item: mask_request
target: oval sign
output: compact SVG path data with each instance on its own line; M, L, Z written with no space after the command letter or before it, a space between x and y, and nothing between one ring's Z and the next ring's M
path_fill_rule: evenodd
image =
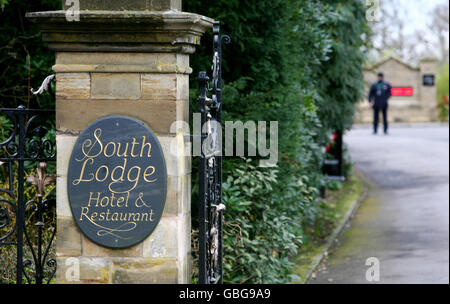
M120 116L112 116L103 118L89 125L82 133L76 142L71 155L68 171L68 196L73 216L78 226L87 238L100 245L112 248L126 248L143 241L156 227L162 215L166 199L167 187L167 174L165 161L161 145L153 132L142 123L134 119Z

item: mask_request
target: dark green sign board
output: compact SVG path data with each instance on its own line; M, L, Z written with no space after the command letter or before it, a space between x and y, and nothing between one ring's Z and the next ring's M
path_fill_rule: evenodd
M112 116L103 118L89 125L78 138L73 149L68 168L68 196L73 216L78 226L88 239L100 245L112 248L126 248L141 242L150 235L157 225L162 215L166 199L167 187L167 174L165 160L161 146L156 136L143 123L131 118L119 116Z

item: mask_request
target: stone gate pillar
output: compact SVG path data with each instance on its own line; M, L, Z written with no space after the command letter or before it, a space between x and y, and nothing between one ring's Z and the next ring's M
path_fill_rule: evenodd
M79 22L75 20L77 12L72 12L72 22L66 18L66 11L36 12L27 14L27 18L36 23L41 30L43 39L56 54L56 63L53 68L56 75L57 180L57 232L56 243L57 265L56 283L189 283L191 279L191 234L190 198L191 194L191 159L180 154L176 155L168 151L175 135L170 134L170 126L175 121L189 121L189 75L192 71L189 65L189 57L200 42L200 36L213 25L213 20L206 17L181 11L181 0L127 0L80 0ZM69 204L67 189L67 172L72 149L80 133L90 124L100 118L111 115L120 115L134 118L142 122L156 134L163 148L167 169L167 198L162 218L154 232L141 243L127 249L111 249L97 245L86 238L78 228L73 218ZM190 144L179 135L176 139L180 150Z
M420 77L420 101L425 113L424 113L430 121L436 121L438 116L436 104L437 102L437 84L435 83L432 85L424 85L424 77L428 75L429 76L434 76L436 82L436 77L438 62L436 58L432 57L426 57L421 59L419 63Z

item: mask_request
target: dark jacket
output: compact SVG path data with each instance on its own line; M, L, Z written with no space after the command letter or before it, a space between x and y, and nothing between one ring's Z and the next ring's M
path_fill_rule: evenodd
M380 108L384 108L388 107L388 100L391 96L391 86L389 83L382 81L378 81L371 85L369 96L369 102L374 101L374 107Z

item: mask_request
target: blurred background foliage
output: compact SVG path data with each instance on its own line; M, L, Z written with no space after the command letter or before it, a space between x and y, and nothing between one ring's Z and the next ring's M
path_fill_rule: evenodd
M231 0L215 1L214 5L205 5L201 0L184 0L184 10L211 17L222 22L222 33L230 35L233 43L224 46L223 54L224 102L224 120L279 121L279 162L277 168L257 168L257 159L226 158L224 162L224 201L228 208L225 213L224 250L224 281L230 283L286 283L291 280L292 258L306 239L310 228L323 222L320 218L328 216L319 195L319 189L327 184L321 173L324 147L329 143L331 133L337 129L349 129L353 123L354 105L360 100L363 93L363 81L362 66L365 60L365 52L370 31L365 18L365 1L255 0ZM203 37L201 46L191 60L193 71L210 70L211 52L211 32ZM196 77L191 77L191 111L196 111ZM195 212L197 199L194 195L192 202ZM194 168L193 182L197 181ZM194 217L193 226L197 223Z
M438 72L437 79L437 94L438 102L437 100L438 116L439 120L444 121L449 121L449 63L447 62L440 67Z
M0 107L16 107L22 104L30 108L54 108L54 102L49 94L39 99L29 97L29 87L38 89L45 77L53 73L51 68L54 63L54 52L50 51L41 39L39 29L25 19L25 13L33 11L51 10L60 9L61 1L56 0L23 1L17 0L0 0L0 74Z

